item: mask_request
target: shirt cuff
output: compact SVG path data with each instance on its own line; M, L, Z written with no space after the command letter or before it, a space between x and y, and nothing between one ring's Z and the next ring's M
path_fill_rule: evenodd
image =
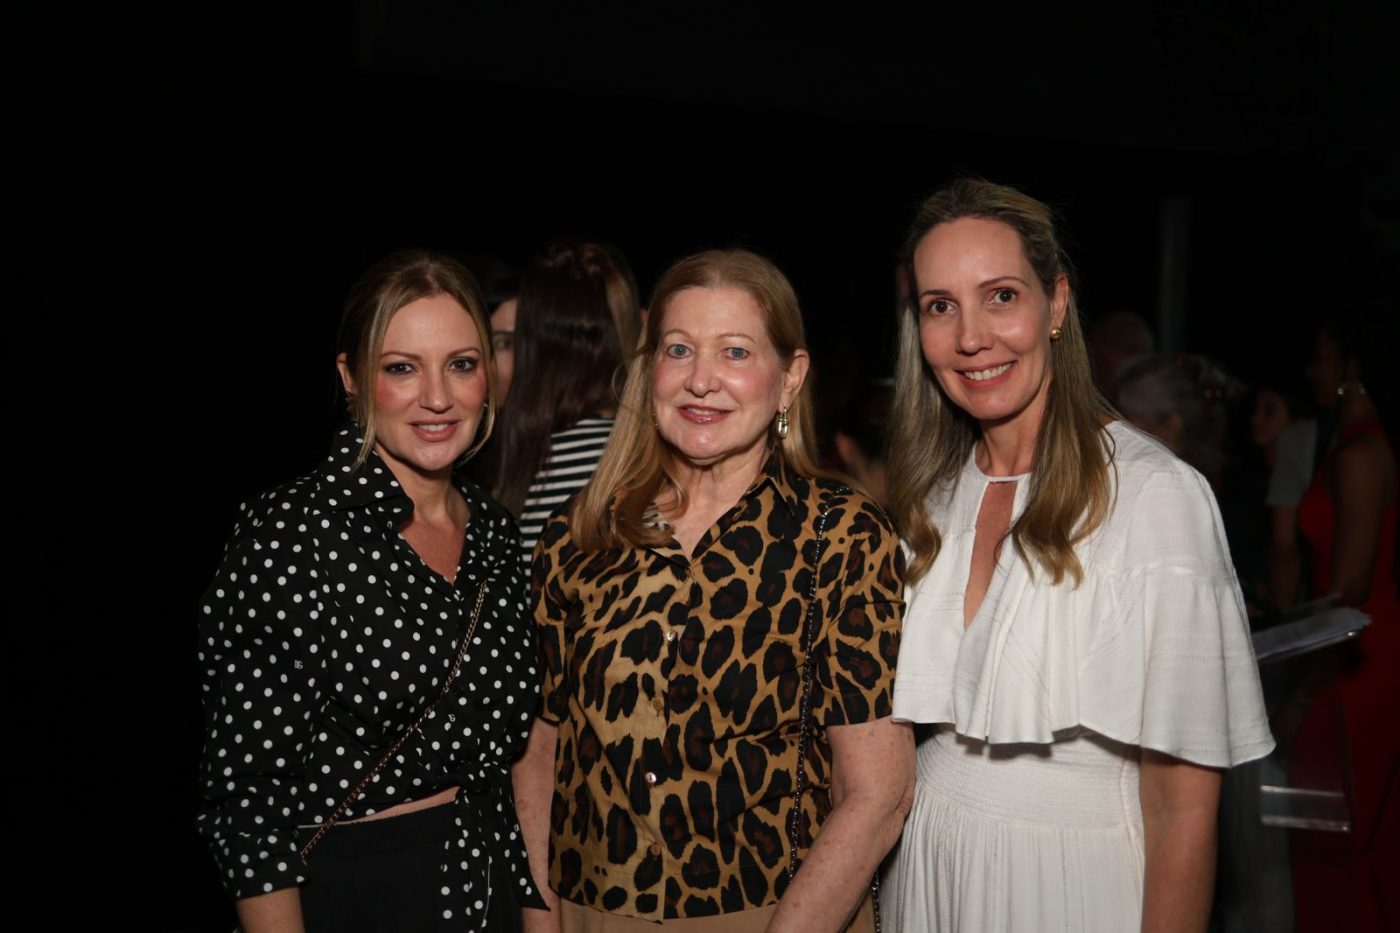
M228 895L235 899L246 898L301 884L307 880L305 862L300 855L296 830L278 831L258 836L236 835L211 839L211 848L220 872L220 879Z

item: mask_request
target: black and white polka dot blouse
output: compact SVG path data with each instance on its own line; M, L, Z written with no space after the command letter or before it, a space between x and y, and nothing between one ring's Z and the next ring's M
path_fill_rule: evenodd
M332 454L318 471L246 503L220 567L201 604L199 651L206 725L202 780L205 801L197 826L209 841L231 897L248 897L305 881L296 828L320 824L442 688L481 584L488 588L477 630L452 692L341 819L350 820L459 785L455 814L461 833L444 850L443 912L480 923L487 899L488 861L506 865L521 901L536 901L510 791L508 765L524 746L538 693L538 678L516 527L503 508L467 480L456 481L471 511L455 586L429 568L397 532L411 515L412 503L378 455L352 470L360 442L352 426L338 433Z

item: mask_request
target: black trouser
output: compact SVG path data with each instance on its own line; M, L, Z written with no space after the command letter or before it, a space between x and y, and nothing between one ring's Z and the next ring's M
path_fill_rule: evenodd
M332 827L308 857L308 880L300 889L307 933L370 933L374 931L401 933L468 929L461 916L444 918L443 886L463 883L457 871L442 872L446 843L456 831L453 804L445 804L405 815ZM505 871L494 863L485 930L510 932L519 930L520 908Z

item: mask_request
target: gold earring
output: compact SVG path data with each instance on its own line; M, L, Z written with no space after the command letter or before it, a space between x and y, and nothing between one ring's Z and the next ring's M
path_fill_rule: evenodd
M1049 332L1049 338L1051 342L1056 342L1061 338L1062 332L1060 327L1056 326L1051 328Z
M788 435L790 422L787 407L778 411L776 418L776 432L780 440L786 439Z

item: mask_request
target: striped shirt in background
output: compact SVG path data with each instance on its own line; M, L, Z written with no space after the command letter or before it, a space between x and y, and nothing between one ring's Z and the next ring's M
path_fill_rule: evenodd
M609 417L585 417L573 426L552 434L549 452L528 492L519 520L523 561L528 568L537 541L548 518L575 493L585 486L598 465L614 424L614 419Z

